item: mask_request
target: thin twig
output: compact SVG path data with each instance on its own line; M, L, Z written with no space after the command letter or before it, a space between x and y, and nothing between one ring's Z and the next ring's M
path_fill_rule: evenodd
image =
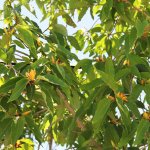
M47 111L47 109L43 109L39 111L34 114L34 116L37 116L42 113Z

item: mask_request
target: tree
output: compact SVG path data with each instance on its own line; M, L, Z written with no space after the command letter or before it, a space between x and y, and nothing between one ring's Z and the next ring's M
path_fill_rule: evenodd
M150 12L149 1L145 0L52 0L37 0L35 1L43 15L42 22L49 17L49 27L44 31L41 30L37 23L30 19L30 17L24 17L21 15L22 7L26 7L31 13L36 16L36 10L31 9L30 4L30 0L5 0L3 8L0 12L6 27L0 27L0 132L1 147L5 149L32 149L35 141L34 138L41 144L47 140L50 149L54 140L57 144L65 145L71 149L93 149L98 150L102 149L106 150L117 149L137 149L146 147L150 147L150 69L149 65L150 49ZM58 23L58 17L62 17L68 26L76 27L73 17L76 11L78 15L78 21L80 21L89 9L92 18L98 15L100 23L95 22L90 30L86 31L79 30L73 35L68 35L66 27ZM73 47L78 51L89 52L92 59L85 59L79 60L76 54L71 51ZM71 66L71 60L76 61L76 66Z

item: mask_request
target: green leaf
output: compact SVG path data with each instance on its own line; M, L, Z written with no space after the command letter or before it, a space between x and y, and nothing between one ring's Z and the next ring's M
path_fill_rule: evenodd
M126 130L123 130L122 137L121 136L120 140L118 144L118 146L120 149L123 145L124 146L128 144L131 139L132 141L133 136L134 137L137 127L138 124L135 122L133 122L131 132L128 133Z
M118 84L117 86L116 82L112 76L104 72L100 71L99 70L101 77L101 79L113 90L116 94L118 90Z
M65 78L65 71L63 67L58 64L56 64L57 69L63 78L64 80Z
M114 65L112 59L111 58L107 58L105 64L105 72L108 74L112 75L113 78L115 74L115 72Z
M60 24L57 24L53 25L53 31L57 33L59 33L65 36L67 36L68 32L67 34L67 30L66 27Z
M4 135L5 135L7 131L10 127L12 123L12 119L8 118L9 119L6 119L0 122L0 139L2 139Z
M138 118L140 118L140 113L136 104L136 103L129 101L127 104L128 107L133 114L134 115Z
M22 78L20 77L15 77L17 78L13 78L9 80L4 84L0 87L0 93L7 93L7 92L15 87L17 81L18 81Z
M104 82L100 79L102 78L98 78L96 79L95 79L88 83L81 85L81 89L84 90L92 90L92 89L97 87L101 85L101 83L102 83Z
M50 86L49 83L43 82L40 83L41 91L45 93L46 97L45 100L48 107L52 112L53 109L53 102L52 104L53 98L51 92L51 88L48 86Z
M150 84L146 84L144 87L144 91L146 94L146 98L145 98L148 104L150 105Z
M71 26L75 28L76 26L76 25L72 19L68 14L66 14L62 16L65 20L66 23Z
M125 69L120 70L116 73L115 78L116 81L120 80L121 78L126 76L130 73L130 69L129 68L125 68Z
M131 73L139 78L141 78L140 72L139 71L136 66L133 66L129 69L131 69Z
M14 43L18 46L24 49L25 49L25 46L18 40L13 40Z
M13 101L17 99L18 99L18 98L21 94L21 93L25 88L28 82L28 79L24 78L20 80L16 83L14 90L13 90L9 100L7 101L9 102Z
M88 9L88 7L83 7L81 11L79 12L78 21L82 21L81 20L84 16L86 13Z
M104 92L106 91L108 87L106 85L102 85L99 87L94 89L94 91L92 91L92 92L89 96L86 101L83 105L84 107L80 110L83 112L84 112L83 109L86 110L92 105L94 100L97 98L98 99L102 99Z
M57 85L68 88L68 85L63 81L55 75L49 74L48 74L44 76L38 76L39 81L40 80L43 80L55 85Z
M18 119L17 122L14 122L11 127L11 143L13 144L17 143L16 142L20 137L23 133L25 123L25 119L22 117Z
M14 59L15 61L14 55L16 48L16 46L14 45L10 47L7 52L7 63L10 64Z
M136 22L137 36L140 37L141 37L144 31L145 26L147 25L147 21L145 20L141 22L138 18L138 20Z
M39 128L34 121L32 116L30 115L29 115L25 117L25 119L27 123L27 124L32 132L34 133L36 139L41 143L42 139L43 141L42 135L39 129Z
M138 98L143 89L141 85L135 85L133 88L131 95L128 97L129 101L134 101L132 102L137 101Z
M94 128L94 132L97 133L98 132L100 127L101 127L104 122L104 120L106 116L111 103L111 101L106 98L103 99L98 102L94 117L93 118L92 123Z
M139 123L137 128L135 140L133 144L135 145L139 145L143 138L144 139L145 138L145 134L148 130L150 126L150 124L148 120L142 119Z
M6 63L7 55L0 47L0 59L4 61L4 63L5 61Z
M80 46L78 42L75 37L71 36L68 36L68 39L71 45L77 50L81 50Z
M104 140L103 149L106 150L113 149L113 145L111 144L117 145L117 144L119 140L119 136L117 132L117 128L113 127L115 126L111 124L108 124L106 128L105 135L104 136Z
M37 52L35 48L33 34L32 33L27 27L19 25L18 27L17 25L17 31L18 29L20 39L29 47L31 56L34 56L32 57L37 58Z
M92 60L88 59L82 59L82 61L81 59L75 67L74 70L77 71L79 69L82 69L83 71L84 72L89 73L93 67L92 64ZM80 68L80 67L81 67L82 68Z
M116 99L117 104L119 111L121 115L121 119L123 124L126 128L127 131L130 131L131 125L130 115L128 110L126 106L127 105L124 105L123 101L120 99Z
M27 84L26 88L27 92L27 96L29 100L32 100L35 92L35 85L30 84L32 85L28 84Z
M0 74L6 74L9 70L4 64L0 63Z
M129 54L129 60L132 66L134 66L138 64L142 64L146 65L143 59L137 55L133 54Z
M46 12L44 6L44 2L39 0L36 0L36 3L43 14L46 15Z

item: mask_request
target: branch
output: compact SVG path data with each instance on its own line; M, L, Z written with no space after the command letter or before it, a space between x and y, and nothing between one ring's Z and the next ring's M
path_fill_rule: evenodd
M70 113L71 113L73 117L75 116L75 112L73 108L72 108L68 102L68 101L65 95L57 88L56 91L59 96L63 101L65 105L65 106ZM82 130L85 130L85 126L84 125L80 120L78 117L76 121L78 127Z

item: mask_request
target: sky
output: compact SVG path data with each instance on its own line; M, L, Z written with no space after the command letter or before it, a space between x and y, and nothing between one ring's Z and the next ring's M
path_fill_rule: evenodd
M90 13L88 10L86 14L80 22L77 22L77 15L75 15L74 19L77 26L76 28L75 28L68 26L67 25L68 35L72 35L74 33L78 30L80 29L87 30L91 28L96 20L99 18L95 17L94 20L91 18ZM39 9L35 3L35 0L31 3L31 7L32 6L35 8L36 14L38 17L39 18L35 18L34 15L33 15L24 7L22 7L22 14L29 17L32 20L36 22L37 22L37 23L42 30L43 32L49 25L49 21L48 19L42 22L39 21L42 19L42 14ZM79 59L86 58L90 57L89 56L88 54L82 54L84 53L79 51L78 54ZM66 147L58 146L55 144L54 143L53 150L65 150L65 148ZM48 144L46 143L41 146L40 150L48 150ZM0 10L4 8L3 7L4 0L0 0ZM59 19L59 23L65 25L62 19L60 17ZM2 28L5 26L2 23L2 21L0 21L0 28ZM76 52L73 48L72 52L76 53ZM35 150L37 150L37 144L35 147Z

